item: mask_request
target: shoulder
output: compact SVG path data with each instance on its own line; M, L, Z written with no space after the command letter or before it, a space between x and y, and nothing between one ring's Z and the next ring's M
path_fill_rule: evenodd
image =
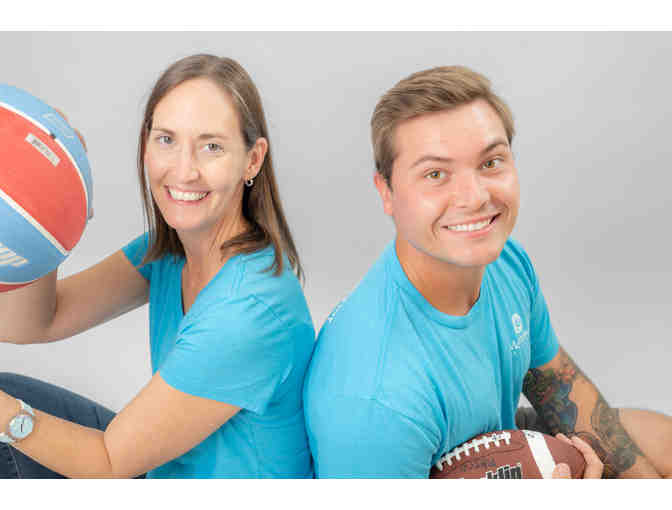
M275 258L275 252L272 245L252 254L244 254L239 256L238 265L238 277L231 289L232 296L236 298L252 296L261 306L268 307L277 316L278 320L287 325L297 322L310 323L312 329L312 321L302 287L286 256L283 259L283 268L280 274L276 274L273 265Z
M175 255L164 255L149 262L144 264L141 263L150 247L150 236L148 232L144 232L122 247L122 251L134 267L140 272L142 276L151 281L153 286L157 282L162 282L167 277L174 277L174 272L176 267L181 267L182 257Z
M282 383L294 372L300 372L302 380L315 340L314 328L306 302L298 282L289 268L279 276L274 276L272 271L265 271L274 256L256 252L248 255L240 255L229 259L198 297L179 325L174 358L182 368L189 365L178 358L189 360L196 366L209 367L220 371L220 377L226 379L228 374L245 372L248 379L258 375L258 380L266 380L278 375Z
M320 330L306 381L306 394L309 399L321 399L323 395L348 395L358 398L371 398L375 393L384 366L391 335L398 305L398 289L386 266L385 254L383 254L354 289L336 305L325 321Z
M142 275L144 277L149 280L151 275L151 265L139 266L144 257L148 249L149 237L147 231L134 239L122 247L122 251L131 263Z
M314 342L314 330L306 300L299 282L286 259L281 275L276 276L270 268L274 259L274 252L271 246L250 254L239 254L229 259L199 296L190 313L188 322L202 322L210 320L215 324L225 324L238 331L248 329L252 331L268 328L281 328L290 329L297 327L308 332Z
M359 331L372 329L379 330L384 324L391 307L394 307L397 287L388 269L385 254L383 254L374 264L351 292L347 295L334 307L321 328L320 335L326 337L351 334L353 327Z
M136 237L123 247L123 251L129 255L136 255L140 254L144 255L148 248L149 236L148 232L144 232Z

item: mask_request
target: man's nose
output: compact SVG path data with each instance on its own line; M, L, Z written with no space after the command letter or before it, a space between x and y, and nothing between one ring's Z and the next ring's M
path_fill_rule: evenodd
M472 210L478 210L489 200L490 196L482 178L477 171L470 170L468 171L458 172L454 173L453 204L455 207Z

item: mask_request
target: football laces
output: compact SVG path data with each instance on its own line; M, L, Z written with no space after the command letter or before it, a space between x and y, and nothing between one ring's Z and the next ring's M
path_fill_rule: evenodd
M500 446L500 442L504 442L506 445L510 445L511 434L506 431L498 433L487 434L481 437L468 441L446 453L437 461L435 465L438 470L443 471L444 463L451 467L453 460L460 461L462 455L469 456L472 449L476 453L480 452L480 447L488 449L492 446L496 448Z

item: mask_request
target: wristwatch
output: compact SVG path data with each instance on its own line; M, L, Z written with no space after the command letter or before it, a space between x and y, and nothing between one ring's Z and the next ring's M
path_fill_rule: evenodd
M21 408L18 414L11 419L5 433L0 433L0 442L11 444L26 438L33 430L34 426L35 415L33 409L27 404L21 400L17 399L20 404Z

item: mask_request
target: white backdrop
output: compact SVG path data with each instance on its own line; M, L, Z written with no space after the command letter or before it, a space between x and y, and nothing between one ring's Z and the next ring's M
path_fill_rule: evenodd
M95 217L61 271L62 277L86 268L122 246L144 229L135 168L138 132L143 104L160 72L177 58L204 51L237 59L254 78L264 101L282 197L307 275L306 296L318 329L334 305L357 284L394 233L391 221L383 214L372 180L373 165L369 137L369 118L379 96L410 72L439 65L464 64L487 75L514 111L517 130L514 146L521 182L522 206L514 237L523 243L535 263L560 341L612 405L644 407L672 414L669 384L672 274L668 262L672 249L667 218L670 201L672 146L670 142L672 33L405 32L401 33L264 33L254 32L50 33L0 32L3 59L0 81L21 87L64 110L86 137L93 172ZM150 378L146 307L69 340L48 345L20 346L0 343L0 371L19 372L62 385L119 411Z

